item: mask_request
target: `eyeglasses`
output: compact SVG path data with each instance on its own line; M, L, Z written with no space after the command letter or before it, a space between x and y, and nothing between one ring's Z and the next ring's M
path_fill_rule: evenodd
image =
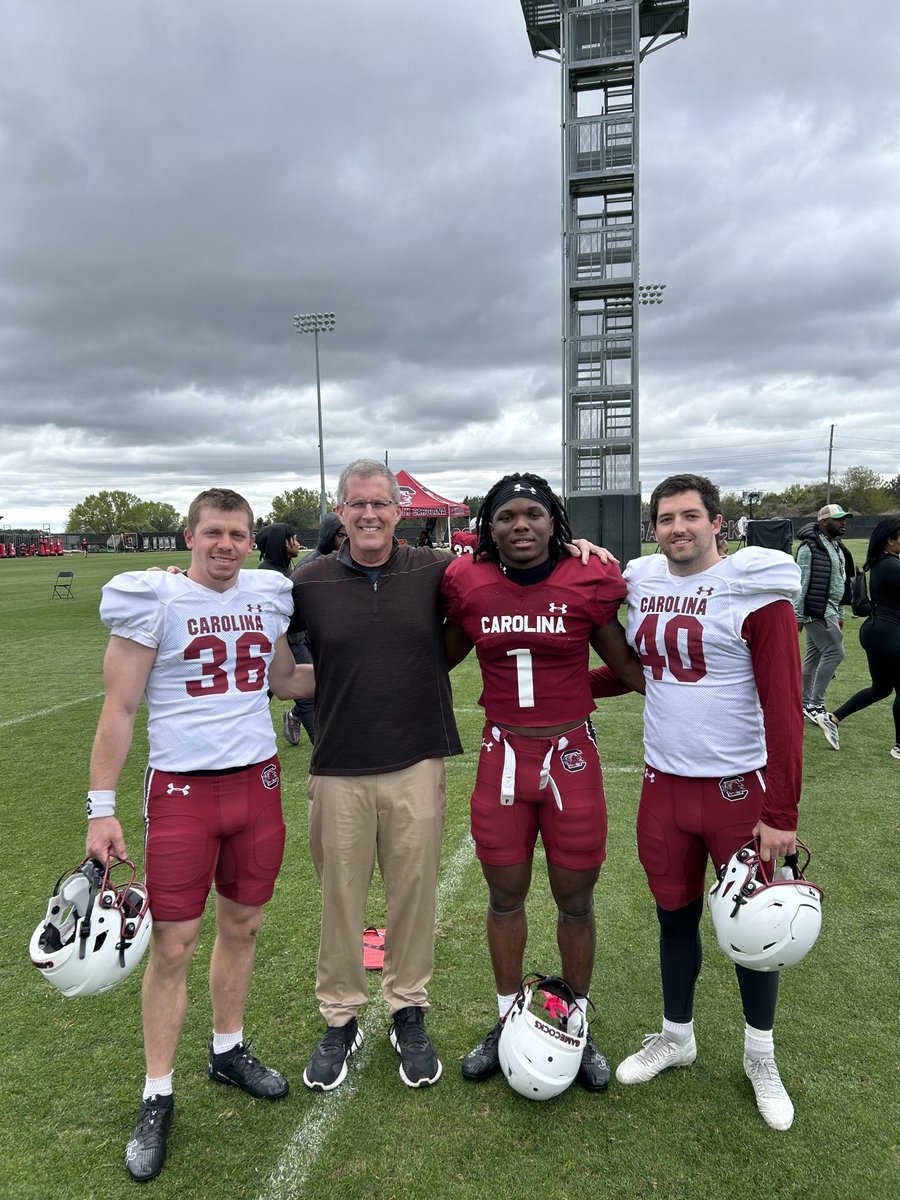
M373 501L355 500L357 501L347 502L342 507L358 512L363 512L370 507L376 512L382 512L387 509L395 507L395 504L391 501L377 500Z

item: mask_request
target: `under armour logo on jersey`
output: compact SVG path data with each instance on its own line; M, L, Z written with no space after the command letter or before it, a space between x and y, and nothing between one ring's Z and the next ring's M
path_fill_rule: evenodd
M167 787L167 794L171 795L177 792L185 796L188 795L191 789L189 784L183 787L179 787L170 782Z
M644 777L648 782L653 783L655 782L655 772L651 769L645 766Z
M493 741L487 741L483 739L481 744L483 749L489 752L493 749Z
M514 486L513 490L518 493L519 492L527 492L535 496L537 493L536 489L532 486L530 487L526 487L517 483Z
M563 614L567 613L567 604L556 605L555 603L551 603L547 606L550 613L554 613L558 612Z
M715 589L711 586L707 588L700 586L697 590L697 595L712 595Z
M259 604L248 603L246 607L248 612L261 612L263 607Z

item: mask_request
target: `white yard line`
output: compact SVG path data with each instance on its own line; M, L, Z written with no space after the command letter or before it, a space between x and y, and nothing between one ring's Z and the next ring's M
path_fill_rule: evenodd
M347 1105L353 1098L355 1088L346 1080L340 1088L326 1095L316 1094L314 1104L285 1147L266 1185L259 1194L258 1200L295 1200L305 1186L331 1131L342 1116ZM444 870L437 889L437 913L439 919L443 909L452 902L461 885L465 871L474 857L474 847L467 832ZM376 1002L368 1005L360 1024L364 1039L363 1046L350 1069L351 1075L358 1079L367 1064L367 1048L369 1039L385 1021L384 1004Z
M22 715L8 720L0 721L0 729L6 728L55 713L71 706L87 702L103 696L104 692L100 691L90 695L58 704L38 711Z

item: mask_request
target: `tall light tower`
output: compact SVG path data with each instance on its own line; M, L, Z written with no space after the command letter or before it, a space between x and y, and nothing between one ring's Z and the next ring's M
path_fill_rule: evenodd
M320 520L324 518L327 511L325 481L324 452L318 340L318 334L333 331L335 327L335 313L317 313L297 315L293 317L295 332L299 334L312 333L314 337L315 353L319 459L320 477Z
M562 487L574 531L606 544L623 561L640 554L640 483L638 453L638 303L661 303L661 293L639 295L639 67L646 55L687 36L689 0L520 0L533 55L559 63L561 74L562 192Z

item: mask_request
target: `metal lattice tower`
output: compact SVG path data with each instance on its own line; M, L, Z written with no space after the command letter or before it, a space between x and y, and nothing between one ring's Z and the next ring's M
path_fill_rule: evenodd
M589 535L602 533L606 545L629 558L640 552L640 485L638 456L639 118L639 67L646 54L687 36L689 0L520 0L533 54L559 62L561 69L562 187L562 342L563 350L562 489L573 523Z

